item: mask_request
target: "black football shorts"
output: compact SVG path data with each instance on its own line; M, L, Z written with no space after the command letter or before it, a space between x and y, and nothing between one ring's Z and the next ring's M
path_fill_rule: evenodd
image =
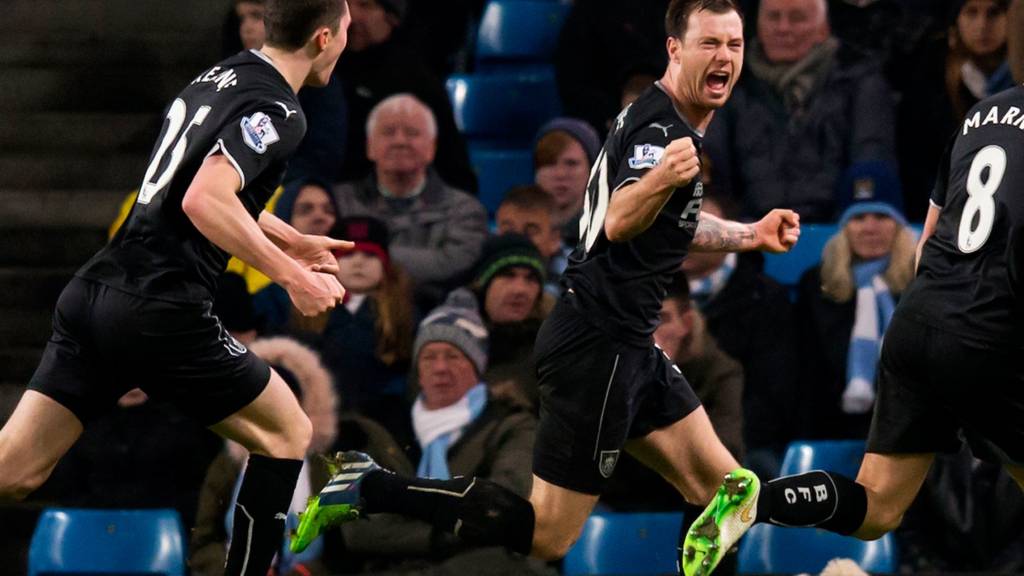
M897 312L886 333L878 367L876 406L866 451L881 454L957 452L963 441L967 441L976 457L998 464L1024 465L1024 355L1018 350L939 329Z
M534 351L540 396L540 420L534 448L534 473L547 482L582 493L600 494L612 474L626 440L640 437L681 420L700 406L700 401L678 368L655 345L639 346L618 341L577 308L576 294L565 292L538 333Z
M57 303L53 320L53 332L28 387L53 399L69 409L85 424L110 408L126 392L138 386L152 398L169 401L205 426L217 423L252 402L269 383L270 367L228 334L211 310L211 304L187 304L148 299L126 293L95 282L75 277L63 291Z

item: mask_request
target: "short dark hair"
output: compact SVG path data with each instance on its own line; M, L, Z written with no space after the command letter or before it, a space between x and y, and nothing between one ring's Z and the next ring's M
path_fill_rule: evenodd
M548 193L535 184L515 186L507 191L499 207L507 205L526 210L541 210L549 214L553 214L556 208L554 198Z
M671 300L676 301L680 309L684 311L688 309L691 305L691 295L688 278L685 273L680 270L672 274L671 280L666 289L666 293L665 300Z
M267 44L291 50L297 50L303 47L315 31L324 26L329 27L334 33L338 33L338 24L347 7L346 0L266 0L264 19Z
M743 13L734 0L672 0L666 12L665 21L665 29L668 36L675 37L681 40L684 36L687 29L689 17L694 13L700 11L707 11L717 14L725 14L734 10L743 20Z

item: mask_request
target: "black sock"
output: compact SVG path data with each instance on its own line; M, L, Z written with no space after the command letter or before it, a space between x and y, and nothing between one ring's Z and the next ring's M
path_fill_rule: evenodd
M782 526L817 527L845 535L853 534L864 522L867 510L867 497L864 487L840 474L821 471L812 471L807 473L775 479L763 485L758 501L757 520Z
M479 478L456 478L449 480L439 480L404 477L383 471L369 473L362 483L361 494L368 513L398 513L425 521L438 529L455 534L468 543L481 546L498 545L523 554L528 554L532 546L534 523L534 511L530 502L494 482Z
M228 552L224 576L266 576L276 553L282 548L286 515L292 499L295 487L303 462L302 460L278 459L252 454L249 458L236 503L234 515L232 540Z

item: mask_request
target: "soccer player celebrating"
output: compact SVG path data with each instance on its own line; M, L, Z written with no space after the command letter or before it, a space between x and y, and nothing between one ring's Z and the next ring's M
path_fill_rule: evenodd
M90 420L113 406L121 395L139 385L149 396L168 400L216 432L245 446L251 454L237 500L233 538L226 565L226 574L265 576L282 538L285 517L312 431L308 420L282 378L228 334L211 310L218 279L232 253L286 288L295 306L305 314L316 315L340 302L345 292L332 273L337 266L330 250L351 246L349 242L301 234L262 209L284 175L285 163L304 135L306 124L295 93L304 85L325 86L346 41L350 18L345 0L266 0L266 43L263 49L243 51L202 73L171 102L134 208L115 238L76 273L57 301L52 336L26 392L0 434L0 499L22 498L41 484Z
M533 466L533 486L529 502L481 478L459 478L446 481L404 478L381 470L363 454L342 454L337 475L307 509L292 546L304 548L324 527L365 513L396 512L416 516L478 545L499 545L550 560L565 555L579 534L624 449L664 476L690 503L707 503L728 473L724 510L746 509L756 498L760 482L740 467L716 436L704 409L681 373L652 342L665 291L688 251L787 250L799 239L798 215L788 210L774 210L755 224L740 224L701 214L703 187L700 181L699 151L702 138L715 110L726 102L743 66L743 22L732 0L672 0L666 15L668 65L664 75L619 115L591 171L578 243L562 282L567 288L538 334L535 350L541 405ZM710 567L721 555L716 552L695 562Z
M865 456L855 482L833 472L815 471L770 481L764 485L756 503L756 520L784 526L815 526L866 540L875 539L896 528L919 491L937 452L958 452L965 438L976 457L1003 465L1024 488L1024 373L1019 355L1024 344L1024 311L1020 297L1024 260L1024 198L1018 195L1024 181L1024 88L1019 85L981 101L972 108L950 142L941 165L919 247L917 276L901 298L885 336L876 377L877 398ZM687 544L701 550L705 543L697 533L687 536ZM729 547L749 525L730 531ZM709 510L698 520L696 533L713 513Z

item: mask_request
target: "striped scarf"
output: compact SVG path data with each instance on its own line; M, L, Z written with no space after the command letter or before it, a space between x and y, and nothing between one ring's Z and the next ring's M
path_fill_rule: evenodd
M485 384L479 383L468 391L459 401L449 406L434 410L429 410L425 407L422 393L417 399L412 410L414 432L422 449L422 455L417 471L417 476L425 478L444 479L451 479L447 461L447 451L461 436L465 428L482 413L487 403L487 388Z
M689 281L690 292L692 300L697 304L698 308L703 308L709 302L724 288L735 269L737 264L737 257L736 253L729 253L719 267L706 277L693 279Z
M849 414L864 414L871 410L875 399L875 373L884 333L892 317L895 306L894 300L884 279L883 275L889 264L889 258L885 257L853 265L853 274L857 289L854 327L852 331L847 361L847 384L842 396L842 410Z

